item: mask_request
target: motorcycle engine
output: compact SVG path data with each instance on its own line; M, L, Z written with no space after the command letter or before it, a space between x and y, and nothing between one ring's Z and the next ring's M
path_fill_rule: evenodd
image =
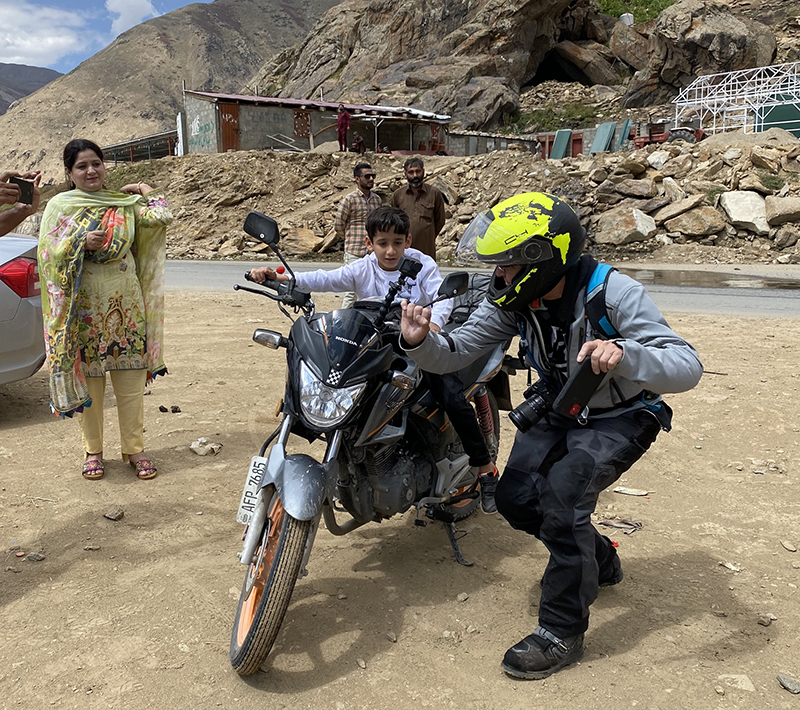
M365 454L364 465L372 492L372 504L374 512L385 517L406 511L413 503L416 497L420 472L411 457L391 445L376 450L371 448Z

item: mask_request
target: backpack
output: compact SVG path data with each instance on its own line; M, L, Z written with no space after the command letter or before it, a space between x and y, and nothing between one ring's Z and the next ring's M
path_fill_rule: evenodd
M607 264L598 263L592 274L586 289L585 312L592 326L593 332L607 339L618 338L619 334L611 323L608 317L605 295L609 274L617 269Z

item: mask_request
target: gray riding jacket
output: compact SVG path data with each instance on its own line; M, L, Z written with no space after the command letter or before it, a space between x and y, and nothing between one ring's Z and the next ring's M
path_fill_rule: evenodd
M698 383L703 372L703 367L694 348L671 329L642 284L616 271L609 273L605 294L607 315L620 337L612 339L623 351L623 358L604 380L589 402L590 416L615 416L626 410L647 406L640 395L649 392L658 395L689 390ZM505 342L521 333L516 314L501 310L485 299L464 324L446 336L430 332L418 347L405 349L409 356L425 370L436 373L450 372L465 367L488 348ZM584 343L604 336L593 334L589 319L585 315L585 288L579 292L575 302L567 341L568 374L572 374L577 364L577 354ZM537 368L546 370L546 358L542 353L532 325L525 318L528 359L533 359ZM651 405L659 399L650 397L647 403Z

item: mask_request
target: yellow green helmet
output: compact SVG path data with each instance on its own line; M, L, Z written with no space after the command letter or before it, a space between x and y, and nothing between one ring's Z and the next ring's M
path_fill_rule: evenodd
M537 191L518 195L505 200L474 218L465 231L456 250L456 256L461 262L477 261L498 266L522 265L522 267L510 285L500 276L494 275L486 297L497 306L505 310L519 310L553 289L567 270L577 262L583 251L586 233L574 211L563 199Z

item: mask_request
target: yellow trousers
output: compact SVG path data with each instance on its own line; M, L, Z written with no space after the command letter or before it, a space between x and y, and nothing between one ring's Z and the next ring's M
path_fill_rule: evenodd
M127 460L128 455L138 453L144 450L143 424L144 420L144 403L143 398L147 374L146 369L138 370L114 370L109 372L116 400L123 460ZM100 454L103 450L103 425L104 395L107 377L86 377L88 392L93 403L79 416L85 454Z

